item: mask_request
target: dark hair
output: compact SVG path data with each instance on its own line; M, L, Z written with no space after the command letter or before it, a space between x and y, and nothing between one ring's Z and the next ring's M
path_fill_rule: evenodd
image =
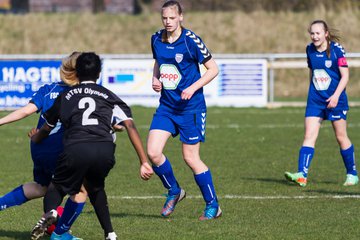
M167 1L163 4L162 9L168 7L176 6L179 14L182 14L183 11L181 6L179 2L174 0L171 0Z
M328 57L330 57L330 42L332 41L337 42L339 43L341 38L340 37L338 34L339 31L337 29L329 28L328 24L323 20L314 20L310 25L308 29L309 34L311 31L311 26L315 24L322 24L325 31L326 32L328 32L328 37L327 35L326 39L328 43L326 52Z
M87 80L89 80L96 81L99 77L101 70L101 61L99 56L93 52L84 52L77 58L76 63L76 70L77 76L80 81L81 82Z

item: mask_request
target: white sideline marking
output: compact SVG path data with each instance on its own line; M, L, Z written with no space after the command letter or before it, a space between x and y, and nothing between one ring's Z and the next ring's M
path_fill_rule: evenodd
M255 128L266 129L287 128L304 128L304 124L303 123L299 124L290 124L292 123L286 124L241 124L234 123L230 124L219 125L215 124L207 124L206 127L208 129L238 129ZM30 130L30 129L35 126L31 126L23 125L25 126L21 126L11 127L12 129L23 130ZM360 128L360 123L348 123L347 126L349 128ZM137 128L140 129L149 129L149 125L138 125ZM322 128L332 128L332 125L330 124L323 123L321 127Z
M258 196L238 195L225 195L221 196L218 196L218 199L234 199L257 200L261 200L294 199L360 199L360 195L328 195L306 196L285 196L281 195L273 196ZM164 196L108 196L109 199L134 200L133 199L141 200L154 199L162 199L166 197ZM200 195L192 195L188 196L187 194L186 198L191 199L200 199L203 197Z

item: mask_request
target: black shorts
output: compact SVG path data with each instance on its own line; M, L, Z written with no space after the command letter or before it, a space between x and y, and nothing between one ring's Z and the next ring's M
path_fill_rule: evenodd
M115 159L114 155L115 149L115 144L111 142L85 142L67 146L65 146L64 150L57 162L57 164L52 182L56 187L62 189L66 194L73 195L80 191L81 186L84 182L91 187L91 192L104 188L105 178L108 174L115 164Z

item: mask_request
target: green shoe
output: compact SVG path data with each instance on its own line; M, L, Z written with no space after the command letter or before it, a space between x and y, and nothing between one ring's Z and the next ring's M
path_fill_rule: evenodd
M303 187L305 187L307 183L307 178L300 172L295 173L285 172L285 178L289 181L296 183L300 186Z
M346 180L344 184L342 185L347 186L352 186L357 185L359 181L359 177L357 175L347 174Z

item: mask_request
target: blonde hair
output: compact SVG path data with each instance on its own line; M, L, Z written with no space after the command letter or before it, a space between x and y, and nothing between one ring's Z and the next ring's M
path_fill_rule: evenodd
M60 77L63 82L67 85L70 86L74 86L79 84L79 79L77 78L76 69L76 62L77 58L81 55L81 52L74 52L67 57L66 57L62 60L62 64L60 68Z

